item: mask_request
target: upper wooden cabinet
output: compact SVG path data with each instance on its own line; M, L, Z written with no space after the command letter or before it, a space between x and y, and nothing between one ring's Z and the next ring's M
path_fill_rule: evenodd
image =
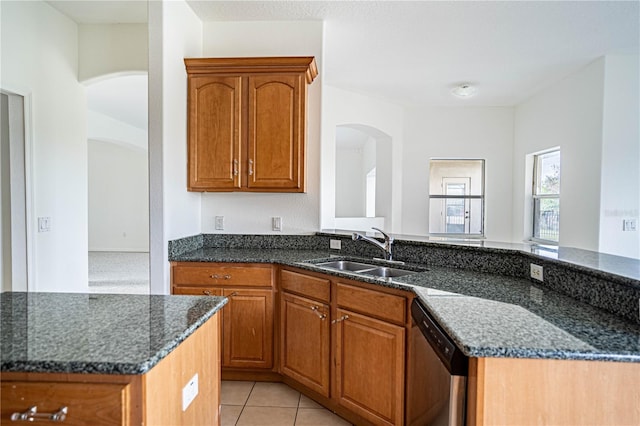
M188 191L199 191L305 192L305 171L305 152L307 87L317 75L317 68L313 57L273 57L269 58L199 58L185 59L188 81Z

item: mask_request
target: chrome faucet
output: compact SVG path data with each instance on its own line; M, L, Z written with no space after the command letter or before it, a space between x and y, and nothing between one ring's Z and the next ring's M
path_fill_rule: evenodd
M394 238L384 232L378 228L373 227L371 228L379 232L383 235L385 241L382 243L375 239L356 232L352 233L352 240L356 241L363 240L373 244L384 251L385 255L385 260L393 261L393 253L392 253Z

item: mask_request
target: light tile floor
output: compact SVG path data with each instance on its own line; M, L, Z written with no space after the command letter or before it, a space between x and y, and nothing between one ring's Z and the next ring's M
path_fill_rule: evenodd
M222 381L221 390L221 426L349 426L350 423L283 383L238 381Z

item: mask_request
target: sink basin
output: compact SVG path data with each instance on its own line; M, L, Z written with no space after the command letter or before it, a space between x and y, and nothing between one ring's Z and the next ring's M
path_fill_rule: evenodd
M345 260L339 260L337 261L325 262L316 264L316 266L336 270L356 273L376 277L390 278L399 277L411 274L415 272L407 270L370 264Z
M415 272L406 270L388 267L376 267L378 268L367 270L361 271L362 274L371 275L371 276L389 278L399 277L412 274Z
M340 261L335 261L320 263L317 264L317 266L333 269L344 271L357 272L363 271L369 269L375 268L375 265L366 264L357 262L342 260L338 260Z

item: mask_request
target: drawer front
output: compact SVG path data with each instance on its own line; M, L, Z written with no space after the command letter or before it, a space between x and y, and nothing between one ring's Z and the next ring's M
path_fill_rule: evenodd
M295 293L328 303L330 299L330 280L318 278L290 271L282 270L280 276L280 283L282 289L290 292Z
M337 304L338 306L374 317L400 324L404 324L406 320L406 299L403 297L340 283L337 283Z
M26 413L32 406L37 406L37 413L57 413L63 406L68 409L63 425L126 425L130 424L129 416L132 408L130 402L129 385L121 384L105 384L46 382L2 382L1 387L1 424L14 424L10 417L15 413ZM43 421L36 417L35 424ZM27 420L15 424L26 423L31 423Z
M191 286L193 287L185 286L174 286L172 289L172 294L177 295L187 295L210 296L222 296L222 289L218 288L199 286Z
M212 265L203 264L202 266L193 266L177 265L173 267L173 285L180 285L236 286L272 287L272 269L270 265L263 267L254 266Z

